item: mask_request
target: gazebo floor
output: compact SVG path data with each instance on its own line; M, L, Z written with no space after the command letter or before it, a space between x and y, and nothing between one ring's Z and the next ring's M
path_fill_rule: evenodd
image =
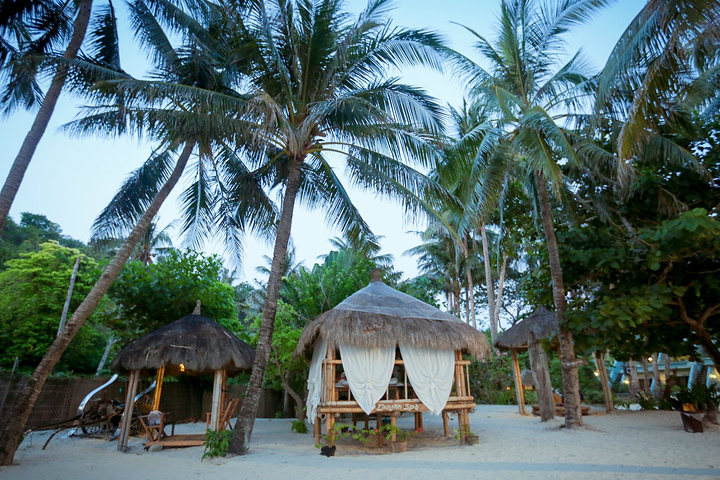
M205 441L205 434L187 434L185 435L175 435L166 437L158 441L154 441L146 442L144 445L146 449L154 445L161 445L165 448L200 446L204 445Z

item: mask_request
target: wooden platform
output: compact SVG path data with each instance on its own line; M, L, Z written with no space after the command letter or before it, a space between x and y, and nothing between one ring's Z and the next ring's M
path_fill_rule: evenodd
M158 441L151 441L144 444L145 448L155 445L161 445L165 448L173 448L182 447L201 446L205 444L205 434L188 434L186 435L176 435L165 437Z
M565 408L562 406L555 406L555 415L559 417L564 417L565 413ZM590 415L590 406L581 406L581 413L585 416ZM536 416L540 416L539 407L540 406L534 405L532 407L532 414Z

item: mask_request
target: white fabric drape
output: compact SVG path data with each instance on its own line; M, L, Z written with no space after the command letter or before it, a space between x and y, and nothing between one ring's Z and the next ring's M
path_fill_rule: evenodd
M454 350L437 350L400 344L400 349L408 379L421 402L434 414L440 415L448 400L452 388L454 377L455 355Z
M326 358L327 350L327 342L320 337L315 343L314 349L309 371L308 380L307 414L309 423L314 424L317 414L317 408L321 400L323 360Z
M395 355L395 347L383 348L367 348L357 347L345 344L340 344L339 349L348 384L354 398L365 413L370 414L387 389L393 371Z

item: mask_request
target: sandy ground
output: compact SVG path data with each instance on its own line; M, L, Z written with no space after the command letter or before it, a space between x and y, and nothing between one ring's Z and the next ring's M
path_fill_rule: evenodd
M425 413L424 431L412 440L407 452L399 454L380 454L378 447L364 449L340 444L336 456L328 458L320 455L311 435L293 434L288 419L259 419L255 425L250 455L242 457L202 460L203 448L166 449L155 452L144 451L141 438L131 438L129 453L118 453L116 442L89 438L53 438L45 451L41 449L51 432L37 432L28 436L17 452L15 467L0 467L0 479L83 479L87 478L141 480L214 479L352 480L367 479L574 479L720 479L720 434L717 430L695 434L684 432L678 412L656 411L620 411L614 414L598 414L585 417L585 428L572 431L562 428L561 418L542 424L537 417L519 415L514 406L479 406L471 416L471 430L481 438L476 446L459 446L454 439L441 440L442 423L439 417ZM176 433L200 433L204 425L177 425ZM403 417L397 421L400 428L412 428L413 417Z

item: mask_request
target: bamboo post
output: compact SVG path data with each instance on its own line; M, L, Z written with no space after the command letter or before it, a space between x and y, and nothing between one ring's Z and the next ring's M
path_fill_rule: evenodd
M222 386L223 378L223 370L216 370L214 373L214 377L212 401L210 425L211 430L217 431L221 428L220 422L221 408L223 384Z
M129 434L134 408L134 398L136 393L139 375L139 371L135 370L130 373L128 381L124 411L122 417L120 427L120 434L118 438L118 443L117 450L125 453L128 449L128 444Z
M443 411L442 414L444 433L446 437L450 436L449 421L448 415L446 411Z
M390 418L391 422L390 424L392 428L391 441L394 442L397 440L396 431L395 433L396 421L396 416L391 414Z
M154 394L153 404L152 409L156 411L159 410L160 400L162 392L163 383L165 370L165 365L162 365L157 371L156 384Z
M511 349L511 354L513 369L513 377L516 389L516 398L518 405L519 413L523 415L527 415L525 408L524 392L518 358L517 353L517 349Z

